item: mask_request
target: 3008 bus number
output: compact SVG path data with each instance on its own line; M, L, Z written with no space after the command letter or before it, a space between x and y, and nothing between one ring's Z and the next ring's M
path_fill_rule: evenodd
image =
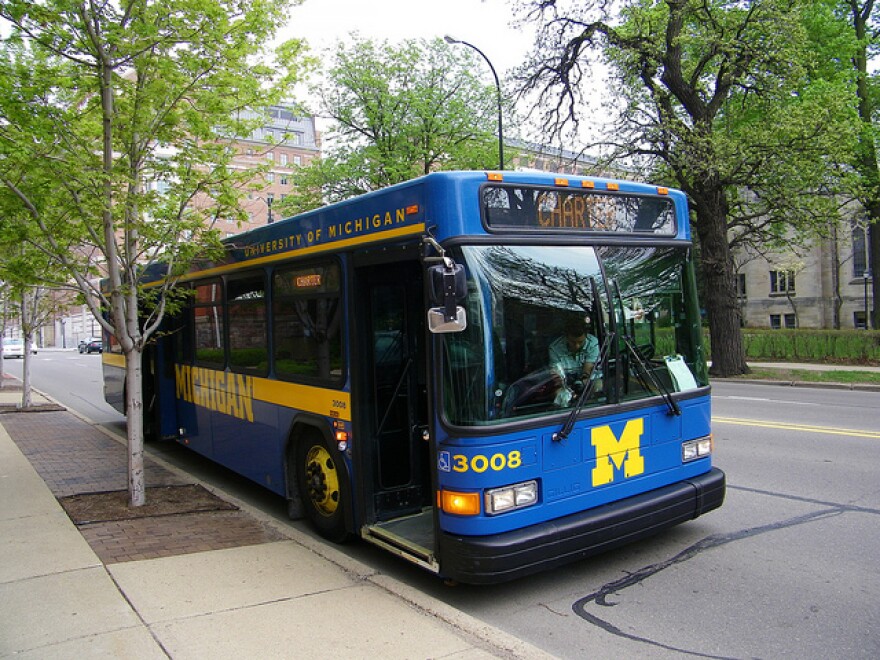
M498 453L488 456L479 454L468 458L467 456L459 454L452 456L452 470L456 472L463 472L472 471L478 473L482 473L490 469L494 471L500 471L506 468L514 469L522 466L522 456L520 450L514 450L506 454Z

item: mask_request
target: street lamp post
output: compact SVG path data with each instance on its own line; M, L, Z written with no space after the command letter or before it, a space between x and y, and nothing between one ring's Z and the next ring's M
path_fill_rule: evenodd
M485 60L489 67L494 78L497 92L498 136L499 162L499 169L503 171L504 167L503 138L502 111L502 97L500 83L498 76L494 67L489 59L479 48L468 42L456 39L448 35L443 38L448 44L459 44L464 45L474 50Z

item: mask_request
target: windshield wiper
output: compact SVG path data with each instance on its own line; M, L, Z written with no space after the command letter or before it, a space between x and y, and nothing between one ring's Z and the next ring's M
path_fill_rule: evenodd
M621 336L634 360L635 364L639 373L643 378L647 378L662 395L670 411L670 414L681 415L681 410L671 393L656 376L653 370L646 365L640 352L633 342L632 338L625 334Z
M621 336L628 351L632 356L638 372L641 377L648 380L661 394L669 409L670 414L681 415L681 410L671 393L656 376L653 370L646 365L643 356L636 346L632 338L626 330L626 324L624 321L623 326L624 331ZM616 279L613 284L616 295L622 309L624 309L622 298Z
M574 406L560 431L552 435L553 442L565 440L570 434L574 426L577 417L590 395L594 389L596 381L592 378L593 374L600 365L605 365L616 334L615 332L608 332L600 349L599 356L591 369L587 378L587 383L578 398Z

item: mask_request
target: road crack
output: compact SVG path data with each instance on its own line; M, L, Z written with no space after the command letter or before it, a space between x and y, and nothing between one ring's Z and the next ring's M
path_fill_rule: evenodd
M837 516L849 511L854 507L834 506L777 522L748 528L725 534L717 534L706 537L695 543L669 559L649 565L602 586L599 590L576 601L572 606L573 612L582 619L616 636L690 656L721 659L727 657L708 654L677 647L626 632L613 624L587 611L587 607L592 603L602 607L612 607L617 604L608 599L611 595L640 584L670 567L683 563L707 551L734 542L783 529L794 527Z

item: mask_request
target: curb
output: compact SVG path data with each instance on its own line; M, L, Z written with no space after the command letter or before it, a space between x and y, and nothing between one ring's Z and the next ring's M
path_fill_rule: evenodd
M757 385L780 386L785 386L816 389L828 389L845 390L867 392L880 392L880 385L856 383L822 382L775 380L760 379L720 378L710 378L710 381L748 384Z
M145 453L154 462L175 475L200 485L210 492L235 505L241 510L295 543L301 546L364 582L368 582L402 600L428 617L439 619L447 625L504 657L526 660L556 658L543 650L508 633L459 610L452 606L373 568L341 552L327 542L315 538L291 525L286 525L270 515L219 488L205 482L169 462L146 446ZM60 410L67 412L126 448L126 438L108 429L76 411L65 407L51 397L38 390L31 388Z

